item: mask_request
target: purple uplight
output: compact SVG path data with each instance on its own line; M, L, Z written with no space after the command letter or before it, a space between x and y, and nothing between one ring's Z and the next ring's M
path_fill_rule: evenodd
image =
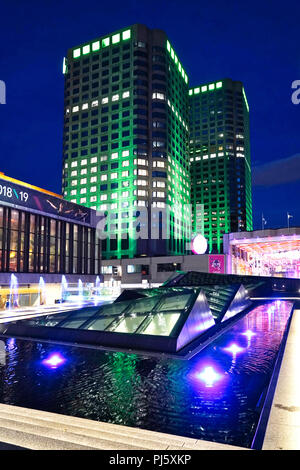
M236 344L234 343L229 346L230 347L224 348L224 350L229 352L233 354L234 355L235 355L240 352L242 352L244 348L242 348Z
M59 353L52 353L48 358L43 360L42 363L46 366L50 368L54 369L62 365L67 360Z
M252 339L250 338L256 334L252 331L248 329L248 330L243 333L242 334L246 336L247 336L248 339Z
M10 338L7 343L8 349L13 349L15 345L15 338Z
M221 377L221 375L216 372L215 371L212 366L208 366L204 368L202 372L197 374L197 378L201 379L205 384L207 387L212 387L216 381L218 381Z

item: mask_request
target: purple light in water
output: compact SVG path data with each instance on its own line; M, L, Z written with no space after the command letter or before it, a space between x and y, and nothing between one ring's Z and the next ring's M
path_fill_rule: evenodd
M244 348L242 348L236 344L232 343L229 347L225 348L224 349L229 352L233 354L234 355L235 355L240 352L243 351Z
M13 349L15 345L15 338L10 338L7 343L8 349Z
M216 373L213 367L209 366L207 368L206 366L202 372L197 374L197 378L199 378L204 382L207 387L212 387L216 381L217 381L221 378L220 374Z
M247 336L248 339L252 339L250 338L256 334L252 331L248 329L248 330L243 333L242 334L246 336Z
M59 353L53 353L46 359L42 361L43 364L50 368L56 368L65 363L66 359Z

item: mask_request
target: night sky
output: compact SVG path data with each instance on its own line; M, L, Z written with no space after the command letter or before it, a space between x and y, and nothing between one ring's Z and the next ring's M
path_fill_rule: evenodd
M68 48L136 23L165 30L189 77L191 86L228 77L244 83L250 109L250 131L253 174L253 198L254 228L261 228L262 211L267 222L266 228L287 226L287 210L292 214L291 225L300 225L300 105L292 104L292 82L300 79L300 1L294 1L202 1L154 0L100 1L10 1L1 1L0 14L1 26L0 79L6 83L6 105L0 105L0 170L8 175L56 192L61 193L62 130L63 126L63 85L62 62Z

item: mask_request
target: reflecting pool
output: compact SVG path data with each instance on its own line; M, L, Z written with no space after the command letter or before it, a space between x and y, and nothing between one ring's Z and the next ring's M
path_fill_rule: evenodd
M189 360L174 359L165 356L147 357L142 354L104 351L14 339L6 339L6 363L0 365L0 402L108 422L246 447L250 447L255 433L262 405L285 329L292 310L292 302L282 301L257 306L205 349Z

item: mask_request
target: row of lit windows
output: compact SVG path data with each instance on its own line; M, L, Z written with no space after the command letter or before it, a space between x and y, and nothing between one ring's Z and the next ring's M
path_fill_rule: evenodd
M97 196L100 201L106 201L110 199L128 198L134 196L138 195L136 196L148 197L148 191L146 190L139 189L135 189L132 191L124 191L114 192L109 194L105 193L101 193L101 194ZM163 191L154 191L150 193L153 198L165 198L167 194ZM80 190L80 194L86 194L87 192L87 188L83 188ZM77 195L77 190L72 190L70 193L71 197ZM88 191L92 192L92 190L96 191L98 187L92 187L88 189L90 190Z
M89 103L84 103L80 106L73 106L71 110L71 108L66 108L66 112L67 116L71 112L78 112L81 110L86 110L90 108L95 108L99 106L99 100L93 100L89 106ZM115 102L119 101L120 98L125 99L129 97L130 95L130 91L125 91L121 94L123 95L118 94L112 95L111 100L111 102ZM101 100L101 105L109 103L109 97L103 97Z
M135 186L135 185L140 186L149 186L149 181L146 179L139 179L137 180L133 180L131 184ZM167 184L163 181L158 181L154 180L153 182L152 180L152 187L155 188L165 188ZM97 190L97 186L91 186L88 188L89 192L96 192ZM97 183L97 177L93 177L89 179L91 184ZM129 185L129 181L122 181L122 187L128 187ZM70 195L76 195L77 193L77 189L73 189L70 191ZM86 192L87 188L81 188L80 192L81 194ZM108 189L106 184L106 188L104 190L101 186L99 191L105 191ZM82 180L86 182L83 184L88 184L87 180ZM67 195L67 191L65 191L65 195ZM115 179L115 177L114 177L110 179ZM170 186L168 189L171 190Z
M82 106L76 105L71 108L67 107L65 112L67 116L71 113L76 113L80 111L85 111L91 108L96 108L99 106L100 102L99 100L93 100L90 104L86 102L81 105ZM130 91L125 91L121 94L123 95L117 94L112 95L111 98L107 97L104 97L101 99L101 105L108 104L111 100L112 104L118 102L121 98L124 99L128 98L130 95ZM170 101L171 100L167 100L168 105L179 121L182 126L188 131L188 127L186 123L178 111ZM154 92L152 96L153 100L157 100L166 101L166 94ZM119 114L115 117L119 118Z
M198 161L203 160L212 159L217 157L222 157L224 156L224 152L219 152L218 154L212 153L214 154L200 156L192 157L190 158L190 162Z
M77 48L73 49L73 58L78 58L82 55L86 55L92 52L98 52L102 47L102 49L112 45L118 44L121 40L125 41L131 38L131 30L129 29L119 33L117 33L99 40L93 42L84 46Z
M126 178L131 176L129 170L124 170L126 171L122 171L120 174L117 172L112 172L109 174L101 174L100 177L100 181L108 181L108 179L118 179L119 177ZM148 170L139 168L133 170L133 175L146 176L148 176ZM77 179L71 180L71 186L76 186L79 184L84 185L82 184L87 184L87 178L82 178L78 181ZM93 171L96 172L97 170Z
M77 170L72 170L70 174L71 178L72 177L80 175L86 175L89 173L87 172L93 173L97 172L97 167L91 167L90 169L86 168L81 169L79 173ZM142 159L134 159L133 161L133 165L146 166L148 166L148 160ZM154 168L158 167L159 168L165 168L165 163L160 161L153 161L152 163L152 167ZM108 165L104 165L100 166L99 171L105 171L108 169ZM124 167L130 166L130 162L128 161L123 161L121 166ZM118 163L112 163L111 166L112 170L118 168ZM112 175L117 173L111 173ZM115 165L117 166L112 166Z
M128 202L130 201L125 201L120 203L101 204L98 206L91 207L101 211L114 210L121 208L129 208L131 207L131 203ZM148 207L149 205L148 201L146 200L140 200L136 199L132 201L132 206ZM166 207L166 203L162 201L154 201L150 203L152 207L158 207L162 208ZM82 203L85 203L88 202L83 200ZM73 200L74 203L77 200ZM128 212L124 213L128 215ZM124 217L124 215L121 216ZM86 198L81 198L84 199Z
M196 87L192 89L189 90L189 94L190 96L194 94L195 95L199 94L201 92L213 91L213 90L222 88L222 83L220 80L219 82L201 86L202 87Z

